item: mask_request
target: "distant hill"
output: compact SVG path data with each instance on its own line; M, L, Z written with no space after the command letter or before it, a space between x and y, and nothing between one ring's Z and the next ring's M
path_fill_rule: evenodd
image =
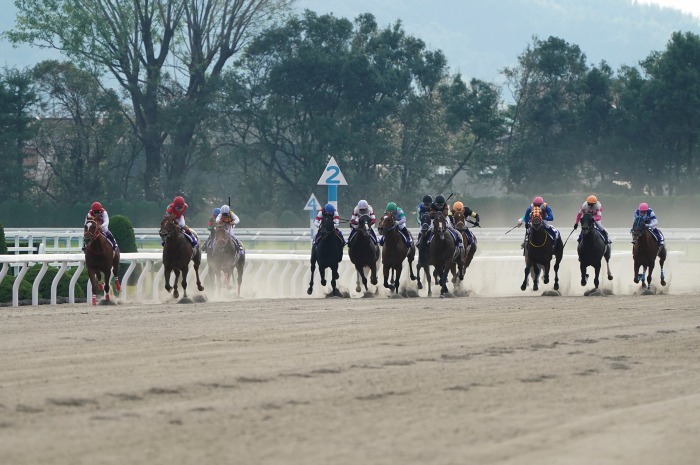
M653 5L643 5L627 0L434 0L298 0L298 9L309 9L320 14L333 12L335 16L354 19L358 14L368 12L375 16L380 26L386 26L400 19L409 34L422 38L431 49L441 49L447 56L452 69L461 72L465 77L500 82L498 70L516 63L517 57L531 41L533 34L545 39L550 36L556 36L580 47L592 65L605 59L615 70L622 64L635 66L652 51L663 50L674 31L689 31L700 34L700 20L677 11Z

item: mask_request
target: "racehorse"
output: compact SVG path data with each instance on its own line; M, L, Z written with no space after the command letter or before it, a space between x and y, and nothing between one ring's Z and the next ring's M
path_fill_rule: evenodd
M526 266L524 271L525 277L520 290L525 291L527 287L530 274L532 273L534 291L539 290L539 278L540 272L543 272L543 280L544 284L549 284L549 274L552 256L555 257L554 271L555 275L554 286L554 290L559 290L559 283L558 272L563 255L563 242L559 236L554 244L545 228L541 214L532 214L529 231L529 238L526 243L524 253Z
M458 264L460 281L464 279L464 274L471 263L477 249L477 240L473 233L469 229L468 224L475 224L467 221L463 212L461 211L456 211L453 215L455 229L461 233L463 241L464 251L461 257L462 259Z
M164 243L163 254L163 261L165 281L165 288L167 292L173 291L173 297L179 298L178 285L178 280L181 272L182 276L183 299L187 297L187 276L189 269L189 261L193 262L196 279L197 287L200 292L204 290L199 277L199 268L201 260L201 250L198 248L194 249L192 243L185 235L181 227L170 216L165 215L161 222L159 234ZM175 275L173 287L170 286L170 276L171 270Z
M214 238L208 256L209 267L211 266L214 285L227 283L229 289L233 280L233 274L235 268L237 277L237 294L240 298L240 290L245 262L245 252L242 244L236 244L229 234L226 224L218 223L214 229Z
M414 276L411 269L411 280L417 280L417 288L422 290L423 286L420 277L420 270L424 271L425 280L428 286L428 296L432 296L430 271L429 252L429 234L430 218L429 213L423 213L421 216L421 229L419 233L418 246L417 244L418 254L418 258L416 264L416 272Z
M379 258L379 247L375 242L371 234L371 218L367 215L363 215L359 218L356 232L352 241L349 245L349 256L351 261L355 266L357 274L356 292L361 292L360 280L364 286L365 290L368 293L367 279L365 272L365 268L370 268L370 282L374 285L378 285L377 270L377 262Z
M313 291L314 275L317 263L318 264L322 287L326 285L325 272L326 268L331 268L331 277L332 295L337 296L341 295L336 286L336 280L340 277L338 271L339 264L342 260L344 244L342 240L335 231L335 227L332 216L324 215L321 220L318 235L318 239L312 248L310 261L311 265L311 275L309 287L306 293L310 295Z
M611 248L605 241L601 233L595 227L595 222L591 213L586 213L581 218L581 238L578 247L578 255L580 263L581 277L581 285L586 286L589 275L585 272L589 265L595 269L594 283L596 290L599 285L599 277L602 259L605 258L607 270L607 279L612 281L613 277L610 271L609 262L611 254Z
M118 275L120 256L120 252L118 248L114 251L110 242L102 233L100 226L93 220L87 220L84 226L85 262L92 289L92 305L96 305L97 301L96 294L97 289L104 290L104 297L106 301L110 300L109 292L110 288L110 272L115 276L115 288L116 292L120 292L121 288ZM104 276L104 286L101 280L102 276Z
M453 274L456 274L456 265L458 260L461 260L455 239L447 229L447 221L442 212L433 212L433 235L429 247L430 263L434 268L438 276L440 276L439 284L441 288L440 295L444 296L448 291L446 284L448 273L452 270Z
M384 281L384 287L397 294L399 290L400 278L404 259L408 259L410 272L412 275L412 263L415 256L415 246L407 247L403 234L399 230L393 214L387 212L382 217L378 226L379 233L385 238L382 247L382 258ZM389 282L390 273L394 275L394 279L392 283Z
M660 281L662 286L666 285L663 266L666 259L666 247L660 248L656 239L653 234L646 225L642 217L639 217L635 219L632 229L632 234L634 241L633 250L634 272L634 283L641 282L643 287L646 274L646 289L650 291L651 287L652 273L655 266L656 257L659 256L659 265L661 269ZM642 273L638 272L642 266Z

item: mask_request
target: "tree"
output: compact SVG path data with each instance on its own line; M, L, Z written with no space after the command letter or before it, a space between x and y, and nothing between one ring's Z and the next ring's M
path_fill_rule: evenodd
M280 7L285 6L289 0L137 0L118 2L110 0L15 0L18 11L16 29L6 34L11 41L30 43L57 49L86 66L107 70L130 97L133 112L131 122L143 146L146 160L144 169L143 190L146 199L155 200L164 197L161 175L163 143L172 133L174 149L170 173L175 178L182 172L182 162L207 103L209 77L218 75L229 58L239 51L249 38L249 34ZM179 120L167 111L170 106L185 113ZM173 93L175 82L185 82L180 96ZM166 65L174 70L174 76L166 75Z

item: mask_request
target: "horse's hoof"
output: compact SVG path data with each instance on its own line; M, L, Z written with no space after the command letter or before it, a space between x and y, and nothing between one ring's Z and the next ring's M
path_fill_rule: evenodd
M310 295L311 295L313 291L311 287L310 286L307 290L307 294Z
M118 279L116 279L115 282L115 288L116 292L121 292L121 285Z
M666 285L666 281L665 280L661 280L660 282L662 286L665 286Z
M608 275L607 279L609 280L613 280L613 276L612 275Z
M533 291L538 291L539 289L539 288L537 284L536 283L533 287Z
M586 280L581 279L583 280L581 280L581 285L584 286L586 286Z
M361 290L362 290L360 286L356 286L355 290L357 291L355 292L361 292Z
M544 277L543 279L543 283L546 284L548 284L550 280L549 281L549 277Z
M327 282L326 280L321 280L321 282L320 282L322 286L326 286Z
M200 285L198 285L198 290L201 291L199 292L204 291L204 286Z
M522 284L524 285L521 285L521 291L525 291L526 289L526 285Z
M417 288L420 290L424 289L423 288L423 287L422 283L418 282L417 284Z
M179 292L176 291L173 293L173 297L177 299L178 297L179 299Z
M559 284L557 283L555 283L554 288L555 291L558 291L559 289Z

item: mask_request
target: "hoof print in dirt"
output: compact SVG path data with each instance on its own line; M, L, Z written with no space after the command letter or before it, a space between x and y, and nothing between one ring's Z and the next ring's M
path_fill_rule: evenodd
M184 297L177 302L180 304L191 304L195 302L191 299L192 298L187 297Z
M561 294L559 291L553 290L547 290L549 291L544 291L542 294L542 296L561 296Z
M111 300L107 300L103 299L104 300L100 300L97 305L106 305L108 306L117 305L116 302L115 302Z
M199 303L203 303L207 302L208 299L203 295L200 294L200 295L195 296L193 299L194 302Z

